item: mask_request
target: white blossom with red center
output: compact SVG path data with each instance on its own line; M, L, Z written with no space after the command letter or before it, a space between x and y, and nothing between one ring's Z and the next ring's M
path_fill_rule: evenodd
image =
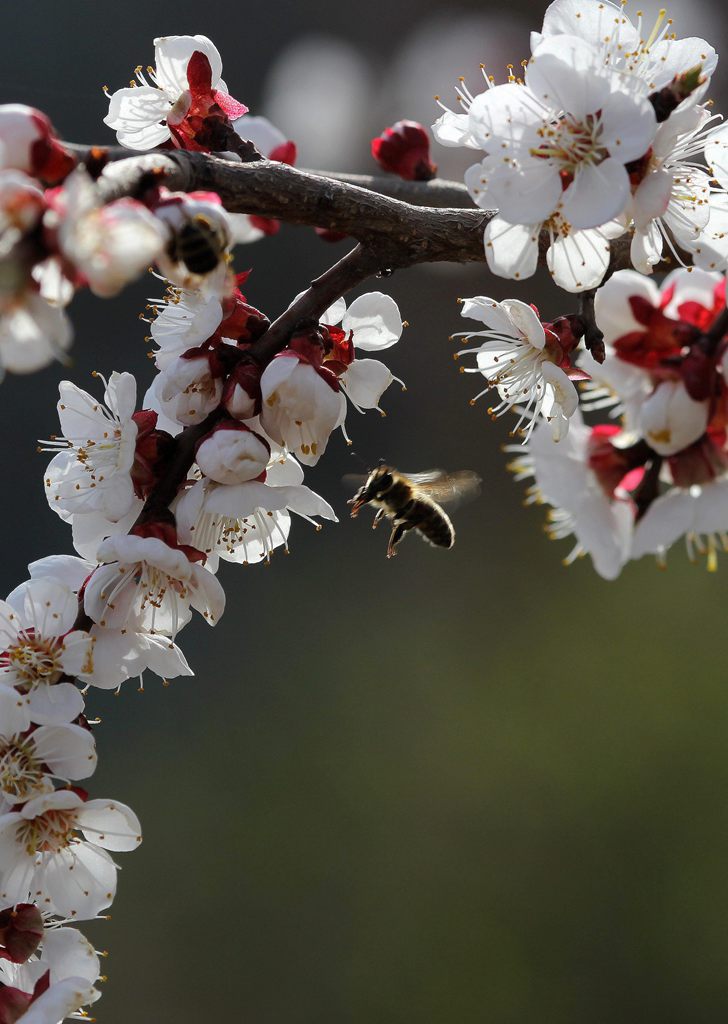
M389 296L377 291L359 296L348 306L343 298L330 307L320 318L320 322L328 327L334 342L334 350L327 355L324 365L330 368L337 368L339 383L345 395L357 410L377 409L381 412L379 405L383 392L395 381L402 382L394 376L386 365L378 360L358 357L355 351L378 352L391 348L400 338L404 327L397 303Z
M88 1020L88 1016L81 1008L95 1002L101 994L94 986L100 975L99 959L92 946L79 930L72 928L46 925L42 935L40 949L22 963L0 958L0 1018L7 1007L12 1009L11 1016L3 1019L21 1020L27 1024L56 1024L63 1019Z
M265 369L260 380L262 402L260 419L265 432L278 444L285 448L306 465L315 465L324 453L331 433L345 419L346 405L336 374L324 365L324 347L320 332L304 331L294 336L289 347L276 355Z
M132 622L145 633L173 637L190 620L192 607L200 612L210 625L215 625L224 611L225 595L215 576L196 561L191 561L187 553L171 546L156 536L131 535L106 539L99 548L98 560L103 563L92 575L85 588L84 607L91 619L103 628L122 629ZM189 552L191 557L200 558L199 552Z
M62 435L44 443L44 451L58 451L48 466L45 475L46 496L50 506L63 519L69 522L76 514L99 513L112 522L122 520L135 505L136 499L132 477L138 428L134 419L136 399L136 382L132 374L113 371L108 381L96 373L105 385L104 404L69 381L62 381L59 386L60 399L57 407Z
M4 692L4 706L8 727L14 732L24 732L31 723L57 725L74 721L83 710L83 698L73 683L61 681L64 676L72 677L93 671L93 640L84 630L73 629L78 613L78 601L72 590L57 581L36 579L20 585L0 606L0 687Z
M134 71L138 82L109 95L109 112L103 122L116 131L118 143L131 149L146 150L168 141L181 148L189 148L189 134L185 122L189 115L214 103L232 120L246 114L247 108L229 95L222 79L222 60L214 44L205 35L160 37L154 40L155 66L148 66L145 74L141 66ZM196 58L190 70L190 62L197 53L204 59Z
M26 901L30 892L41 906L67 918L88 919L95 917L114 900L117 866L107 851L121 852L135 849L141 841L140 823L134 812L124 804L103 799L86 800L74 790L58 790L30 799L17 810L0 815L0 909Z
M252 480L232 486L225 486L209 480L199 480L183 493L175 507L178 532L181 540L203 551L208 556L207 565L216 571L219 558L248 565L269 559L276 548L283 546L287 552L292 511L320 529L315 516L337 523L337 518L331 506L303 483L304 474L296 460L279 449L272 453L263 480Z
M536 46L525 71L525 84L508 83L486 91L475 98L468 113L470 131L491 157L487 166L487 192L507 223L528 225L549 220L557 211L572 229L597 228L622 215L630 198L630 177L625 165L642 157L652 145L657 127L654 110L647 98L647 89L603 68L593 47L575 36L546 37Z
M634 522L634 510L626 488L618 493L616 484L606 488L595 470L595 455L601 454L603 428L591 428L585 425L578 410L572 418L569 434L557 444L544 423L539 423L528 438L525 455L518 447L508 449L518 454L509 467L520 481L533 476L534 482L529 491L529 503L546 503L550 505L548 533L552 539L561 539L573 535L577 542L564 563L568 564L586 554L590 555L596 571L605 579L616 579L629 556ZM627 469L619 468L618 481L627 475ZM610 434L617 434L618 428L608 428Z
M69 782L88 778L95 770L97 759L94 740L89 728L74 724L40 726L29 732L16 731L14 720L19 717L16 712L17 697L3 686L0 690L0 786L0 792L15 805L52 788L52 779Z
M93 663L77 674L80 683L104 689L116 689L125 681L141 677L148 670L164 679L194 675L179 647L167 636L149 633L145 626L145 615L141 613L136 619L131 615L121 628L112 628L93 624L88 632L93 641ZM97 566L95 558L100 542L100 537L94 545L94 561L73 556L49 556L28 565L31 579L52 580L71 590L76 598ZM78 519L92 518L84 516Z
M672 30L674 24L662 8L651 26L646 23L642 11L637 11L637 25L632 25L623 3L618 5L606 0L556 0L546 10L541 32L531 34L532 49L536 48L544 37L577 36L595 48L604 66L626 75L639 78L650 93L670 84L675 77L700 65L706 80L703 93L716 66L718 57L713 47L703 39L696 37L678 39ZM691 96L693 103L698 97Z
M558 441L568 433L570 419L578 408L578 396L573 380L584 380L585 374L571 363L570 354L578 342L567 319L544 326L535 310L519 300L497 301L487 297L479 296L463 300L461 315L485 324L485 330L460 332L453 337L485 338L479 346L456 352L456 358L465 353L476 357L477 366L462 368L462 372L481 374L487 382L487 388L474 398L474 402L493 387L497 389L502 402L487 411L495 418L510 410L519 411L520 417L513 432L523 430L525 443L540 416L549 422L554 440Z

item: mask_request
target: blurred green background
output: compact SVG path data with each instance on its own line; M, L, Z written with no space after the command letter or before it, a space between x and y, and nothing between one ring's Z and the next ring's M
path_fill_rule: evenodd
M336 505L342 520L317 534L303 521L294 524L291 557L247 569L223 567L228 609L216 630L194 624L181 640L198 676L163 688L150 678L145 693L90 694L89 706L103 718L93 793L127 801L143 818L145 844L123 866L112 922L88 927L99 947L110 949L105 997L94 1015L107 1024L155 1020L317 1024L483 1021L511 1024L715 1023L727 1015L728 695L722 657L728 599L726 566L712 576L675 548L665 574L650 562L630 566L613 585L599 580L586 560L564 570L569 545L546 542L542 510L522 509L523 489L509 481L499 449L507 430L467 403L476 381L456 373L447 336L459 328L456 296L486 293L537 301L547 317L573 309L544 279L519 286L491 279L481 267L419 268L374 284L392 293L412 326L387 360L409 389L385 394L386 419L349 413L349 431L365 464L384 458L409 470L474 468L485 480L483 496L457 514L458 545L443 553L408 538L391 564L384 557L385 536L347 518L342 476L357 468L339 437L307 481ZM267 113L301 144L301 165L369 171L368 139L397 117L433 118L435 91L446 96L460 72L475 85L481 58L495 72L527 55L529 28L539 28L542 5L482 3L372 0L365 6L322 1L156 4L31 0L9 10L0 44L1 97L44 108L68 139L110 143L101 84L122 87L135 65L152 61L154 35L201 32L218 43L230 91L258 113ZM66 375L91 388L90 370L132 369L144 390L152 377L136 315L159 290L150 278L111 306L85 295L74 301L74 366L4 381L0 411L5 475L3 593L24 577L28 559L70 548L69 531L46 507L34 439L54 432L57 381ZM303 229L284 228L279 237L239 251L237 267L254 266L246 294L273 317L346 246L328 247ZM719 47L727 31L719 5L693 2L672 9L680 35L701 32ZM469 160L440 150L442 171L456 176ZM719 67L715 93L719 110L728 80Z

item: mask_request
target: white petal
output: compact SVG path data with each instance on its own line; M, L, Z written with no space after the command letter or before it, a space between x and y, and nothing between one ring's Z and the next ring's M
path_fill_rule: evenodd
M630 301L631 297L640 298L656 308L660 303L660 291L653 281L639 273L631 270L622 270L612 275L596 294L595 303L595 314L597 323L604 336L605 342L610 345L619 338L634 331L641 331L646 328L634 318Z
M159 123L164 120L171 109L171 103L162 90L147 86L132 88L125 88L117 91L110 98L109 112L103 122L117 132L118 141L126 147L141 150L153 148L170 137L169 128Z
M54 855L47 855L48 861L38 873L37 880L42 890L50 899L55 909L64 917L74 917L79 920L92 919L112 903L116 889L116 866L110 856L105 850L86 842L78 842Z
M562 197L562 182L557 164L551 160L533 157L526 154L507 161L501 161L497 170L488 176L488 198L492 199L502 218L512 223L531 224L548 219L554 212Z
M596 165L583 165L578 168L574 180L565 191L563 197L563 217L573 228L580 229L596 227L618 216L625 208L630 197L630 183L628 174L623 164L617 160L609 158Z
M99 959L90 943L81 932L73 927L47 928L43 937L42 962L48 965L51 971L51 982L59 981L68 978L82 978L92 984L100 974Z
M389 296L380 292L371 292L356 298L343 315L341 321L342 329L346 332L352 331L355 346L366 351L380 351L390 347L398 341L402 333L402 318L396 302Z
M87 778L95 772L97 758L94 737L87 728L71 724L52 726L41 726L31 735L39 759L47 765L57 777L67 780L77 780Z
M222 61L218 50L206 36L195 35L193 36L173 36L159 37L154 40L155 52L156 80L160 89L165 91L173 102L183 93L188 90L187 68L193 53L200 51L207 56L211 66L212 89L219 85L222 72Z
M543 104L555 111L569 112L579 121L602 108L609 97L610 89L608 78L600 73L598 50L586 42L573 35L561 35L556 38L545 38L536 48L526 69L526 85Z
M87 840L97 846L113 851L127 851L135 849L141 843L141 827L138 817L127 805L114 801L97 799L87 801L78 813L78 825Z
M517 333L528 340L532 347L541 351L545 345L545 330L535 310L529 305L517 299L507 299L502 301L502 306L516 329Z
M73 721L84 711L84 698L76 686L69 682L62 682L51 685L44 684L35 686L29 694L29 710L32 721L38 724L56 725L65 724Z
M497 216L489 221L484 233L485 252L488 265L492 272L500 276L518 280L530 277L535 273L538 262L538 239L541 224L524 225L511 224Z
M691 526L694 500L687 492L674 489L655 499L645 514L636 525L632 542L631 557L636 560L646 554L656 554L668 548L681 536L688 532Z
M524 87L514 84L504 84L485 91L475 97L468 114L469 131L486 152L492 149L497 149L498 153L508 150L521 141L525 132L542 124L544 109Z
M354 405L362 409L379 409L379 402L383 393L392 382L394 378L386 365L376 360L368 359L356 359L349 367L341 379L342 387Z
M458 147L479 148L478 142L474 139L469 130L469 118L467 113L461 114L446 110L431 127L435 139L442 145L448 147Z
M557 285L567 291L575 293L596 287L600 284L609 265L610 249L608 242L597 230L585 230L572 232L565 237L556 237L547 254L547 265Z
M602 129L599 140L609 151L611 156L624 163L638 159L647 153L655 137L657 126L654 109L646 96L617 87L609 96L602 110Z

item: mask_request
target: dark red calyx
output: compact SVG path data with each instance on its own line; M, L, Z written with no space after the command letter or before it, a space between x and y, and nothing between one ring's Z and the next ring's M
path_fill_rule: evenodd
M0 1024L15 1024L25 1014L33 999L33 995L22 991L16 988L0 983Z
M330 339L328 330L317 322L312 320L305 320L299 322L289 342L288 349L298 355L300 359L318 368L322 364Z
M617 448L613 443L614 437L620 433L620 428L612 424L602 424L593 428L588 443L588 464L606 495L611 498L627 475L635 466L631 451Z
M162 540L168 547L182 552L191 563L204 562L207 557L205 553L189 545L180 544L177 537L176 522L173 514L168 508L155 513L155 518L135 525L130 532L136 536L152 538Z
M682 74L678 75L666 86L649 95L648 99L654 109L657 122L661 123L667 120L672 112L706 80L702 68L702 64L698 64Z
M240 290L236 288L233 294L223 299L223 318L216 332L216 337L231 339L240 342L253 342L263 335L270 325L270 320L266 315L246 301Z
M705 484L724 474L728 468L728 454L724 451L725 439L725 431L709 431L704 436L684 450L667 459L674 484L682 488Z
M372 155L382 169L397 175L405 180L426 181L433 179L437 173L437 166L430 160L430 142L428 133L420 123L409 120L402 120L385 129L380 136L371 140L371 149Z
M260 411L261 403L261 394L260 381L263 369L255 362L250 360L241 360L229 376L224 386L222 403L227 409L228 403L232 400L236 388L240 387L255 403L253 415L257 415Z
M43 921L39 909L33 904L18 904L14 909L10 908L0 912L0 959L6 959L16 964L25 963L37 949L43 935Z
M355 356L355 349L353 341L353 332L346 333L339 326L323 326L326 350L325 361L325 366L338 376L345 372L354 360Z
M158 481L160 470L174 446L174 440L168 432L156 429L158 414L152 410L141 410L133 415L132 419L136 423L138 430L135 449L135 456L131 471L131 477L136 497L145 499Z

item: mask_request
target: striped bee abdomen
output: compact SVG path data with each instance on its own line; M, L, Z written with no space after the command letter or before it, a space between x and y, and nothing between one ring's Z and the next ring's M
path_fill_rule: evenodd
M455 538L454 528L449 518L437 504L427 499L418 498L413 501L413 507L403 516L411 526L415 528L423 538L433 545L448 548L453 546Z

